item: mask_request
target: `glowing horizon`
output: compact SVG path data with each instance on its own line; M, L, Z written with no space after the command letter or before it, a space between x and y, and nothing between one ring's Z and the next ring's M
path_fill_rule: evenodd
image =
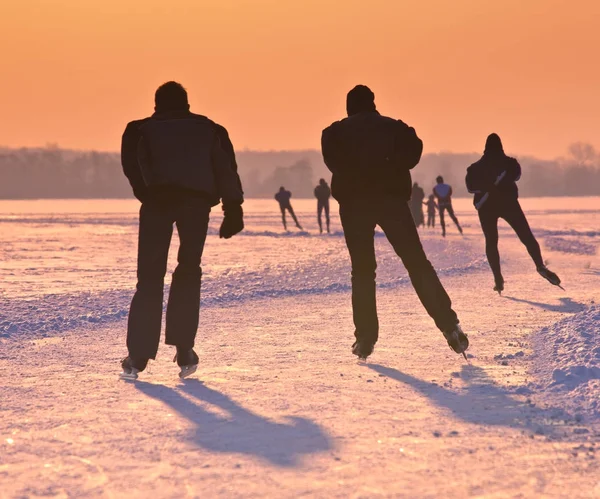
M318 149L321 129L344 115L345 93L358 82L369 85L375 93L379 111L412 124L425 142L425 152L481 152L486 135L494 130L502 136L508 153L550 158L563 155L571 142L587 141L599 148L600 70L595 63L600 39L595 20L600 16L600 4L592 0L552 0L506 1L492 5L478 0L428 0L418 3L372 0L366 11L359 0L285 2L270 0L172 1L108 0L66 1L25 0L5 6L0 23L0 43L9 48L3 58L4 79L0 80L0 146L42 146L50 142L72 149L117 150L126 122L152 113L154 88L171 78L180 81L188 90L193 111L210 116L228 128L237 149L268 150Z

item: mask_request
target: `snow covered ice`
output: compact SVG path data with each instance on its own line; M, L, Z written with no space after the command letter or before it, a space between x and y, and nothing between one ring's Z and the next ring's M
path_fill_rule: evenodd
M126 353L124 342L127 311L135 284L138 204L134 201L0 201L1 252L0 347L0 497L421 497L510 496L600 497L600 375L600 323L599 294L600 198L547 198L521 200L550 268L561 276L566 292L550 285L537 274L525 250L505 222L500 223L500 249L506 285L502 298L492 291L493 279L485 258L483 237L470 199L454 201L465 235L450 226L445 240L439 230L420 229L425 249L448 291L471 342L469 365L450 350L417 299L402 265L381 233L376 238L381 334L375 352L366 364L358 364L350 352L353 340L348 256L336 209L332 207L332 235L318 235L314 200L294 200L294 207L305 230L284 233L274 200L250 200L245 204L246 232L226 242L216 236L222 212L215 208L203 263L202 309L197 348L201 361L197 372L186 382L178 380L172 349L161 345L158 357L134 384L118 381L119 363ZM175 267L176 242L170 256L169 272Z

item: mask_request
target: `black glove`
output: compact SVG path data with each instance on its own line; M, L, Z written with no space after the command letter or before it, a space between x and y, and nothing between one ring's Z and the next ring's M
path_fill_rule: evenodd
M243 212L241 205L236 205L232 206L223 207L224 214L224 218L219 232L220 238L228 239L242 231L244 229Z

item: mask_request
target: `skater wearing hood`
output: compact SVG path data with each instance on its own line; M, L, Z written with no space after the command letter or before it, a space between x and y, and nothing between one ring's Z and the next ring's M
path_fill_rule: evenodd
M273 196L278 203L281 211L283 225L285 230L287 231L286 210L289 212L296 225L298 229L303 230L299 223L292 207L290 200L292 196L291 192L285 189L285 187L281 186L278 192Z
M413 286L426 310L455 352L464 353L468 346L468 339L461 329L456 314L452 309L450 300L422 247L408 203L411 193L411 179L410 170L416 166L422 154L422 143L413 129L401 121L380 115L376 109L373 92L366 86L358 85L347 94L347 118L335 122L322 132L322 151L325 163L332 172L332 195L339 202L341 220L352 266L352 301L356 340L352 347L352 353L364 360L372 353L377 340L379 328L376 305L376 262L374 244L375 226L380 226L408 271Z
M331 191L325 179L320 179L319 185L314 189L314 194L317 200L317 210L318 222L320 233L324 232L323 231L322 224L322 212L325 211L327 233L330 233L330 211L329 200L331 196Z
M410 206L411 212L417 228L422 225L424 225L423 202L425 195L424 190L415 182L412 188L412 192L410 202Z
M501 272L500 259L498 248L498 219L502 218L510 225L526 248L534 263L538 272L551 283L558 286L561 282L557 275L549 270L544 263L539 245L532 232L518 200L518 189L516 183L521 175L521 168L516 159L507 156L504 152L500 137L496 134L491 134L487 138L483 157L467 169L466 184L468 191L474 194L474 204L477 209L482 229L485 236L487 258L495 279L495 285L494 290L501 294L504 288L504 280Z
M427 227L435 227L435 219L436 209L438 206L436 202L435 203L435 198L433 194L431 194L428 199L428 201L423 203L427 208L428 217L427 220Z
M175 224L180 240L177 266L173 274L166 312L165 342L176 347L176 360L181 369L180 376L185 377L194 372L198 363L198 356L193 349L199 320L201 273L200 263L206 239L211 208L222 200L224 217L219 236L228 239L243 229L243 192L236 165L234 150L225 128L205 117L190 113L186 89L178 83L169 81L157 89L155 96L155 112L151 117L129 123L123 135L121 155L123 169L131 184L134 194L141 202L139 225L137 288L132 301L128 320L127 339L128 356L122 362L123 378L137 379L137 373L144 370L149 359L155 359L160 340L163 304L163 291L169 248Z
M436 178L437 185L434 187L433 192L438 201L438 207L440 218L440 224L442 228L442 234L445 238L446 230L444 212L447 211L450 217L457 227L461 235L463 231L455 215L452 205L452 196L453 192L451 186L444 183L444 179L441 175Z

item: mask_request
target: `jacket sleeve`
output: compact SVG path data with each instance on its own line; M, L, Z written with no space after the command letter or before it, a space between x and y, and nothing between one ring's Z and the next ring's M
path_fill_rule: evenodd
M505 178L507 182L516 182L520 179L521 175L521 167L517 160L511 157L509 162L507 162L506 174Z
M423 141L418 137L414 128L410 127L403 122L398 120L399 127L396 134L395 142L396 160L401 166L407 169L413 169L419 162L421 158L423 150Z
M321 140L321 148L324 162L328 169L333 173L339 172L339 149L337 146L335 138L335 130L333 125L323 130Z
M219 197L222 199L224 210L229 206L241 205L244 201L240 178L234 166L232 166L232 157L231 152L227 150L227 143L224 148L218 135L217 134L213 143L212 158L213 170Z
M140 139L139 126L139 122L130 122L127 126L122 137L121 152L121 161L124 173L128 179L136 198L142 202L147 192L147 187L142 176L138 161L138 143Z
M219 139L221 148L226 154L228 156L230 167L237 177L239 190L241 191L243 196L243 190L241 180L239 177L238 170L234 148L226 128L220 125L216 125L216 129L217 135Z
M465 180L466 185L468 192L473 194L486 192L490 190L491 186L486 184L485 179L481 174L481 167L477 168L478 164L474 164L467 169L467 174Z

